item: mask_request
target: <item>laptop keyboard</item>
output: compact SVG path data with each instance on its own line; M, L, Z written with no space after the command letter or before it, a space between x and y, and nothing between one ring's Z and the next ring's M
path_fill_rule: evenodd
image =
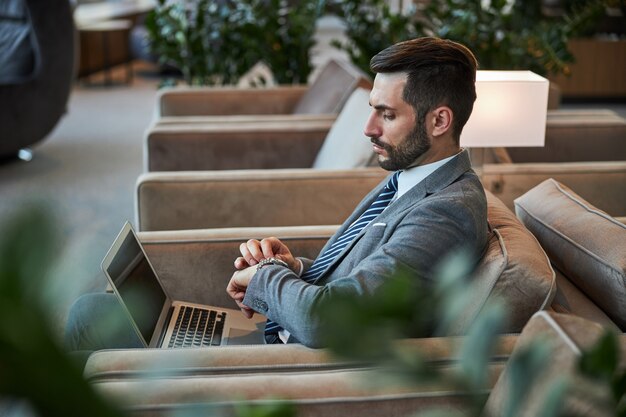
M213 310L185 306L181 306L168 347L173 348L212 346L220 345L226 317L226 313Z

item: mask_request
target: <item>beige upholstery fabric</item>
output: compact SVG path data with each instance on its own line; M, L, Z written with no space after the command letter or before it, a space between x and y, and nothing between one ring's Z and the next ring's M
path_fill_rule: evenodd
M195 116L254 115L277 114L291 114L297 104L308 91L309 86L283 86L263 89L255 88L209 87L180 87L164 88L158 92L157 98L156 119L162 117Z
M115 380L148 376L187 376L236 374L274 373L298 371L303 372L361 367L368 365L339 359L326 349L312 349L299 344L278 345L227 346L206 348L174 349L134 349L104 350L93 353L89 358L83 373L86 379L91 381L102 380ZM397 347L418 354L430 363L447 364L457 360L459 348L464 339L452 337L434 337L432 338L406 339L395 341ZM513 349L518 336L512 335L500 336L493 355L493 362L504 361Z
M557 269L555 269L557 280L557 291L551 307L555 312L571 314L581 317L619 331L619 327L595 304L587 297L566 277Z
M589 202L614 216L622 216L626 214L626 161L617 161L613 162L544 163L483 164L481 179L485 187L504 202L510 209L514 211L514 199L518 197L548 178L553 178L562 183L566 184Z
M268 121L232 123L195 123L187 125L179 124L159 124L147 130L144 145L145 166L150 171L210 170L310 167L334 120L326 120L300 120L296 123L287 123L279 121Z
M545 147L528 147L506 148L513 162L566 162L589 161L626 161L626 120L610 110L557 110L548 112L545 143Z
M381 378L373 369L355 369L353 370L325 371L298 373L231 375L217 377L175 378L163 378L148 380L130 380L95 382L93 387L104 396L119 403L134 415L159 415L176 411L183 412L192 407L205 406L212 400L217 410L232 415L232 407L243 400L254 403L271 398L281 398L295 405L298 416L317 416L322 417L345 416L402 416L437 406L442 407L448 411L462 408L465 394L449 386L433 384L407 387L393 384L377 385L372 384ZM497 364L490 367L490 384L494 383L504 366ZM203 409L201 415L208 415L207 410Z
M310 225L341 224L349 215L360 200L386 176L387 172L377 168L329 171L308 169L270 170L253 170L198 172L150 173L139 177L136 188L137 223L139 230L171 230L228 227Z
M610 317L622 330L626 330L626 251L626 226L591 205L564 185L552 179L545 181L515 201L517 215L531 232L537 237L555 265L560 270Z
M267 88L197 87L185 87L167 88L160 91L157 100L156 117L201 116L258 115L285 114L337 114L353 90L358 87L371 88L371 79L352 64L345 61L329 60L310 86L286 86Z
M491 235L487 252L479 263L473 279L475 287L475 300L470 307L473 311L465 314L467 321L461 328L468 326L490 297L496 298L503 302L509 315L507 324L504 332L519 332L534 313L549 306L556 292L555 276L547 257L537 241L516 218L514 214L495 197L487 191L488 207L488 219L491 229Z
M320 169L347 169L368 166L375 156L370 140L364 136L363 130L371 111L369 104L369 89L357 88L350 96L330 130L313 164L313 168Z
M552 353L546 369L542 372L540 380L533 384L529 395L523 400L522 411L516 415L520 417L534 417L539 415L550 392L549 388L557 379L564 378L576 383L581 382L572 377L576 369L582 350L588 349L594 345L604 331L602 327L594 323L575 316L544 312L540 312L535 315L524 329L513 352L512 357L518 355L531 343L541 338L552 347ZM582 396L574 390L567 394L564 403L564 415L603 417L608 417L614 414L601 409L595 401L601 398L597 395L605 391L583 390ZM488 416L501 416L504 412L504 408L509 392L509 384L514 377L507 366L492 391L487 402L483 415ZM626 366L626 336L620 336L621 354L621 367Z
M338 113L348 99L353 90L359 87L371 89L371 84L370 77L364 73L357 67L351 63L344 61L331 59L317 76L311 86L296 105L293 114L309 114Z
M338 226L307 226L288 228L257 228L213 229L182 232L147 232L138 234L148 256L168 294L174 299L232 308L236 307L233 300L226 294L225 288L234 271L233 261L239 254L239 245L248 239L253 238L261 239L270 236L275 236L283 240L295 255L310 258L315 258L325 243L334 232Z

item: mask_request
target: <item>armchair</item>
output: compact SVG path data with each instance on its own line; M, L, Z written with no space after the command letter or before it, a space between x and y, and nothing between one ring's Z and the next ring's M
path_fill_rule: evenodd
M626 216L626 161L602 161L598 162L522 163L496 164L483 164L481 177L484 187L490 191L505 203L510 209L514 210L514 200L547 179L552 178L571 187L592 204L603 209L612 216Z
M349 97L337 118L327 119L314 115L278 116L262 119L230 116L228 121L182 123L158 123L146 132L144 156L146 169L150 171L212 170L274 168L349 168L367 165L373 154L370 147L361 130L369 114L369 89L356 88L350 92Z
M384 391L353 385L357 379L370 378L375 374L365 364L342 361L332 356L325 350L313 350L297 345L279 346L251 346L179 351L157 350L117 350L96 352L88 359L84 375L107 397L116 399L140 414L166 410L182 410L205 403L211 394L221 398L218 406L230 410L242 398L255 402L269 395L287 398L311 415L342 413L365 415L397 414L435 405L458 407L462 406L463 393L452 391L447 387L435 385L399 389L393 386ZM139 234L149 256L172 296L198 302L231 303L223 290L232 270L231 259L237 254L237 246L245 237L279 236L296 252L313 257L336 227L313 227L145 232ZM488 299L496 295L504 297L512 315L505 332L519 332L534 312L550 305L554 292L554 274L543 251L534 239L502 204L489 195L489 218L492 228L489 250L475 271L475 301L465 313L466 322L458 324L453 334L462 334ZM459 337L442 337L398 341L408 351L416 350L428 356L428 360L447 368L452 367ZM503 335L490 367L491 377L486 390L493 386L517 337ZM150 382L141 379L150 376Z
M227 88L191 87L164 89L158 94L156 114L156 121L183 122L200 120L206 122L226 121L231 115L269 115L282 116L285 120L289 119L288 115L308 115L337 114L354 89L359 88L371 89L371 79L351 63L330 59L310 86L287 86L263 89L255 88Z
M626 120L612 110L592 109L588 110L548 110L545 143L544 147L508 147L504 153L504 159L499 162L530 163L555 163L597 161L626 161L626 146L624 146L624 137L626 137Z
M484 390L489 396L485 410L499 416L510 375L506 362L510 354L517 355L522 347L539 335L547 337L553 347L553 355L543 379L532 389L522 415L536 415L536 404L543 404L546 383L558 375L571 375L576 358L599 337L602 326L587 321L584 317L618 331L624 317L620 302L623 298L626 244L626 227L588 204L569 189L551 180L534 189L518 201L518 214L538 238L538 242L499 200L488 193L489 216L492 232L489 250L477 270L473 281L478 282L477 305L495 294L504 295L508 307L517 317L517 323L509 322L509 331L518 331L536 309L556 310L535 314L519 335L503 335L490 365L491 378ZM211 406L229 413L243 399L260 405L267 396L283 398L295 406L300 415L403 415L434 406L458 409L463 394L440 386L418 386L380 391L353 384L374 375L366 364L341 361L324 350L314 350L298 345L234 347L187 350L116 350L95 352L88 360L84 374L104 396L122 402L125 408L139 415L203 409L211 395L221 400ZM181 297L212 293L205 288L217 288L226 283L232 267L223 259L236 253L236 245L245 236L277 235L310 255L316 253L334 228L317 226L300 228L207 230L171 232L143 232L139 234L156 268L165 276L172 291L179 290ZM454 367L455 349L461 339L454 337L399 340L408 351L420 352L432 362L448 369ZM561 283L576 279L578 298L573 298L571 290L561 291ZM559 289L554 299L554 273L548 261L556 264ZM589 299L597 289L603 291L597 305ZM619 337L622 352L626 352L626 340L623 334ZM223 281L218 287L206 287L216 279ZM566 408L571 406L571 398L566 400ZM549 260L540 245L545 245ZM562 263L571 264L566 271Z

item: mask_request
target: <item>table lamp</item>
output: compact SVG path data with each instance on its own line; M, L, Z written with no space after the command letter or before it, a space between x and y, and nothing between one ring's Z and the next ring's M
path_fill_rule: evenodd
M547 79L529 71L477 71L476 82L476 90L477 96L472 113L461 134L460 143L462 147L470 148L473 166L481 166L485 159L485 148L496 148L526 146L544 146L545 137L549 83Z

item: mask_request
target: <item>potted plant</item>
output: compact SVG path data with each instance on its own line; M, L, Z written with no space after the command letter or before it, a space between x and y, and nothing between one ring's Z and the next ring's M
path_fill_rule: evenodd
M413 6L409 13L391 12L388 5L382 0L344 0L338 10L347 25L346 34L350 42L340 43L336 41L335 46L347 51L355 63L367 71L368 57L397 41L417 36L434 36L454 40L465 44L474 52L482 69L527 69L542 75L568 73L573 57L567 48L567 40L600 16L604 7L601 1L593 1L571 8L568 14L556 17L543 16L541 0L522 1L518 0L473 0L469 1L451 0L434 0L422 3L420 8Z
M323 9L325 1L321 0L298 2L289 2L282 0L225 0L221 1L197 0L174 1L170 0L159 0L157 7L148 15L146 22L152 52L164 63L179 69L188 85L220 85L235 84L243 74L259 61L265 62L272 71L277 82L285 84L304 83L312 69L310 63L310 51L314 43L313 39L315 24Z

